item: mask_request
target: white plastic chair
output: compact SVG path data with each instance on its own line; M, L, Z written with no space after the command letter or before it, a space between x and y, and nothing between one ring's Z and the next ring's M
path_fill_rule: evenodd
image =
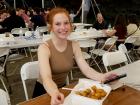
M124 52L120 51L115 51L117 52L108 52L102 55L104 56L102 58L103 62L104 65L107 73L109 70L108 69L108 65L110 67L111 66L119 64L124 62L124 63L128 64L128 61L126 56ZM110 69L112 70L111 67Z
M92 48L93 49L96 45L97 41L96 43L96 40L92 39L86 39L84 40L77 40L79 43L80 47L85 49L86 48ZM89 60L91 58L91 54L87 53L89 52L83 51L82 50L82 54L85 60ZM73 74L71 69L70 74L70 76L73 81ZM96 63L100 71L102 72L102 71L98 64ZM96 61L95 60L95 62L96 62Z
M40 70L39 66L38 61L34 61L32 62L28 62L22 65L20 75L21 73L21 78L23 85L25 96L26 100L29 100L29 98L26 85L25 81L31 79L38 79L39 75L39 68ZM69 79L67 76L66 82L67 86L69 83Z
M21 28L14 28L11 30L11 34L15 35L19 35L21 38L25 33L26 32L30 29L27 28L24 28L20 27ZM24 57L18 54L13 55L17 57L13 57L13 59L11 56L11 60L23 59L22 58ZM23 48L25 53L26 57L28 57L27 52L25 48ZM19 53L19 52L18 51L18 53Z
M124 43L126 46L127 42L128 44L132 44L133 45L131 49L129 49L129 54L131 51L131 54L136 54L137 57L136 51L134 49L135 43L138 38L132 35L133 36L129 36L128 39L127 37ZM134 60L134 57L133 58Z
M125 53L127 57L129 62L132 63L132 61L129 55L129 53L125 45L124 44L120 44L118 47L119 50Z
M3 80L3 76L2 73L4 72L6 63L8 58L9 52L9 48L0 48L0 58L4 57L5 55L5 58L1 60L4 60L0 66L0 79L3 85L6 92L8 92L8 91L5 84ZM6 74L5 73L5 75L6 75Z
M28 62L22 65L20 75L21 73L21 78L23 85L25 96L26 100L29 100L29 95L28 97L27 89L25 81L29 79L37 79L39 76L39 70L38 61L33 61L35 62Z
M11 105L10 100L9 94L3 90L1 88L0 91L0 105Z

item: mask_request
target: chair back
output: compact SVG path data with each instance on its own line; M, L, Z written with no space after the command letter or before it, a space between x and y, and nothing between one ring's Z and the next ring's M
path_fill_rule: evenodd
M102 60L103 58L103 63L105 67L107 72L108 72L108 71L107 67L110 66L118 64L125 62L127 62L128 61L126 56L124 52L120 51L115 51L117 52L108 52L104 54L103 53L103 57Z
M105 42L105 43L101 49L103 49L107 46L109 46L107 50L108 51L112 50L111 49L115 44L118 38L116 37L110 37L112 38L108 38Z
M21 78L23 85L24 90L26 99L27 101L29 99L27 91L27 89L25 81L29 79L37 79L39 76L39 68L38 61L34 61L32 62L28 62L22 65L20 75L21 73Z
M130 36L125 39L125 43L132 43L133 44L136 40L138 38L131 36Z
M120 51L124 52L127 57L129 62L132 63L132 61L129 56L128 53L128 51L125 45L124 44L120 44L118 47L119 51Z
M105 42L105 45L110 45L115 44L115 43L117 40L117 38L115 37L110 37L112 38L108 38Z
M10 97L9 97L8 93L1 89L0 90L0 105L11 105L10 101Z
M1 67L3 68L0 70L0 73L4 71L4 68L6 64L9 54L10 49L8 48L0 48L0 57L2 57L6 56L3 63Z

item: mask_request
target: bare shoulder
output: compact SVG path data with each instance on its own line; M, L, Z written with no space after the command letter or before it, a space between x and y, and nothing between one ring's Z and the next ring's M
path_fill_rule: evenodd
M74 41L73 39L72 44L73 47L79 45L78 41Z
M78 41L72 41L72 45L74 53L76 51L80 48Z
M38 49L38 52L41 52L46 53L50 55L50 53L49 44L46 42L45 42L41 44Z

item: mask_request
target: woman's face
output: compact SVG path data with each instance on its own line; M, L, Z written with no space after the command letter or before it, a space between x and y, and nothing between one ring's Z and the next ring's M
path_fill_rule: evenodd
M71 28L70 21L66 14L64 13L59 13L55 15L53 19L52 26L52 31L58 38L62 39L66 39L70 33L71 32Z
M103 18L102 14L97 14L97 19L99 23L102 23L104 19Z

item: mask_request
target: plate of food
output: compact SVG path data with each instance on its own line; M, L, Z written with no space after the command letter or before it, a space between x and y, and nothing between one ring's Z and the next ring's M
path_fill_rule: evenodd
M100 82L91 80L89 79L79 79L79 81L77 85L72 89L71 93L67 96L65 100L64 105L102 105L103 101L106 99L109 94L111 90L111 87L109 85L105 84L101 84Z

